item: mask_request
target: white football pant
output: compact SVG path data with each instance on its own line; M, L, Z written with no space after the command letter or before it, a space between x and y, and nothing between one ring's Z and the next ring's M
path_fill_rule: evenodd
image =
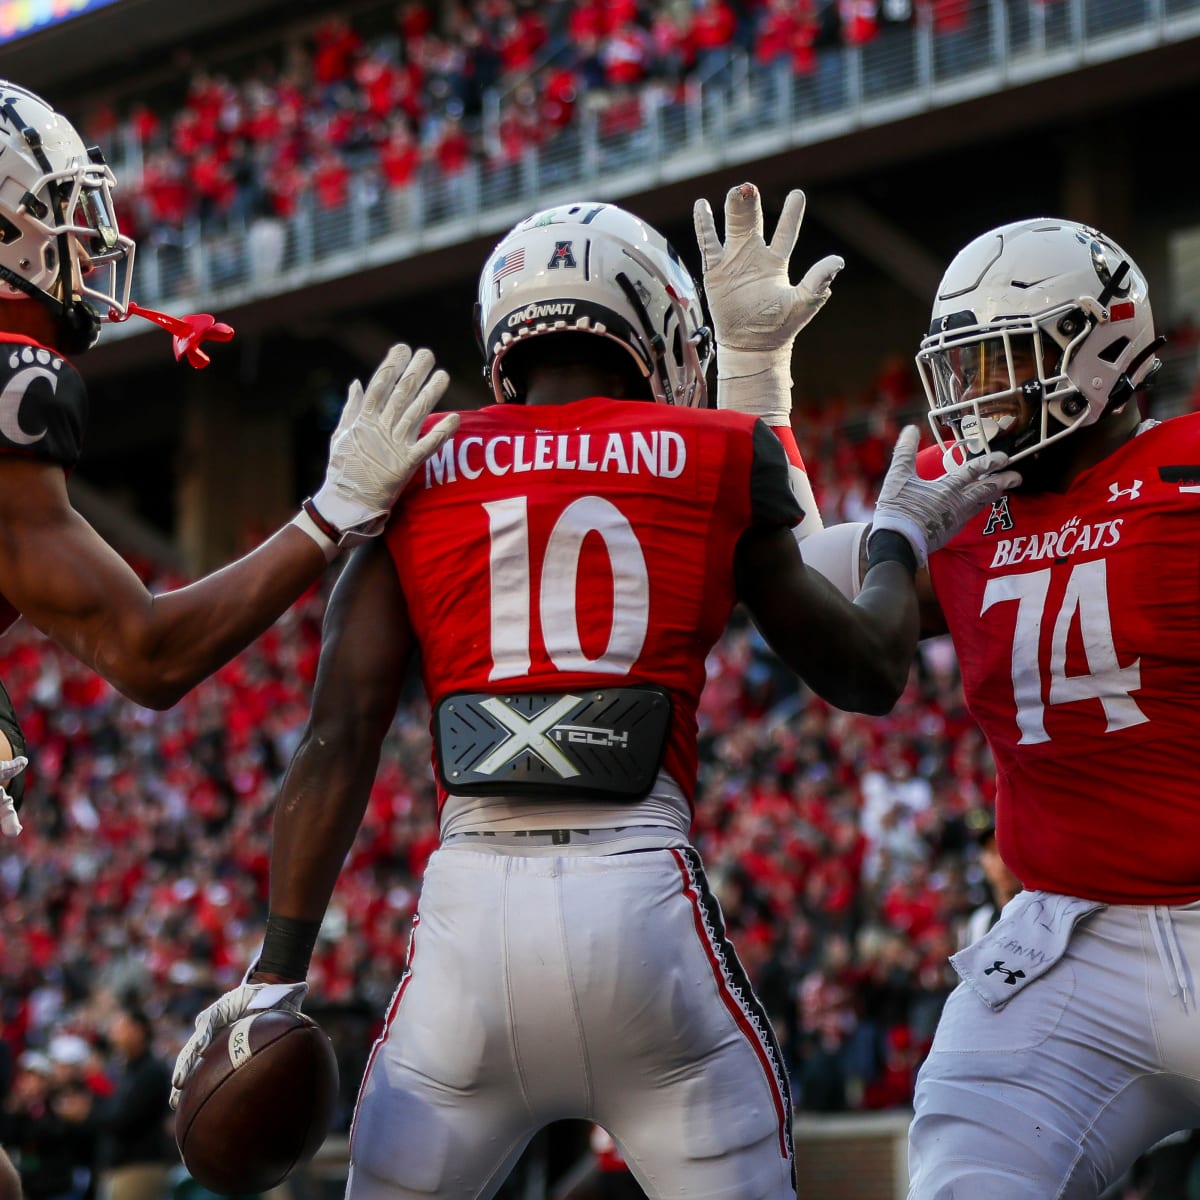
M714 1200L794 1200L790 1102L775 1037L724 935L723 921L693 848L601 855L556 847L547 856L466 848L454 841L436 850L426 870L409 963L367 1067L352 1132L348 1200L464 1200L494 1195L537 1130L558 1119L584 1119L607 1128L648 1196Z
M1174 1131L1200 1126L1200 1023L1192 964L1200 964L1200 907L1111 906L1096 913L1077 928L1062 960L995 1012L962 983L946 1002L931 1051L919 1074L909 1141L911 1200L1093 1200L1153 1144Z

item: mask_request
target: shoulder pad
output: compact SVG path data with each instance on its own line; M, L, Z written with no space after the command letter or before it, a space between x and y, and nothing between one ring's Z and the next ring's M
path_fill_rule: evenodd
M75 466L80 456L87 415L87 397L83 381L73 366L57 352L28 340L0 334L0 456L17 456L54 462L67 467Z

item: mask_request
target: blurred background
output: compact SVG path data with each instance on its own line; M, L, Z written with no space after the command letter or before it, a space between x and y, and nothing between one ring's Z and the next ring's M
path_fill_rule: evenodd
M795 425L827 523L865 518L899 426L926 411L912 361L942 268L964 242L996 223L1045 214L1092 222L1122 244L1147 274L1167 361L1145 412L1163 416L1197 407L1200 209L1187 149L1200 113L1200 0L507 0L322 3L315 0L0 0L0 75L44 93L114 164L121 225L138 239L133 298L173 312L211 311L238 330L202 373L174 364L164 335L141 321L109 328L81 365L93 406L84 459L70 481L74 502L157 590L227 561L283 522L317 483L349 379L367 375L394 339L430 346L453 377L446 408L487 403L472 318L476 278L489 249L520 216L564 199L614 200L658 225L699 278L690 206L748 178L761 186L769 230L790 187L809 195L796 267L837 252L848 262L826 311L797 339ZM0 850L0 1140L15 1156L30 1200L94 1200L123 1166L155 1166L164 1198L204 1195L179 1165L163 1104L132 1106L131 1062L171 1063L198 1010L238 980L262 933L272 801L306 716L330 575L238 660L166 714L131 705L22 623L0 643L0 668L32 748L25 835ZM902 1198L912 1083L953 980L946 957L1011 887L989 846L993 789L991 757L962 705L954 652L944 640L925 642L904 700L883 720L839 714L796 685L738 615L709 659L695 833L741 956L779 1031L795 1096L801 1195L857 1200ZM307 1006L337 1043L345 1094L334 1132L318 1159L279 1190L295 1200L341 1195L349 1117L362 1066L402 969L423 866L437 840L424 705L414 680L396 717L365 821L321 933ZM604 1132L566 1122L537 1138L503 1192L523 1200L640 1196ZM1144 1157L1112 1197L1200 1198L1197 1139L1181 1136Z

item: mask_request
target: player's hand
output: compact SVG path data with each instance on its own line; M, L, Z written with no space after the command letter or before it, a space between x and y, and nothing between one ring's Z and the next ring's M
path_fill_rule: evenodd
M23 827L17 814L15 802L4 786L23 771L28 764L28 758L22 754L8 760L0 760L0 833L9 838L17 837L22 831Z
M360 381L353 381L340 420L331 439L329 462L324 482L311 501L322 519L339 533L338 545L350 545L380 534L386 523L392 507L413 472L458 428L459 414L448 414L421 438L421 425L443 396L450 378L444 370L435 370L432 352L421 348L414 354L408 345L398 343L390 349L364 390Z
M303 982L283 983L244 983L222 996L197 1016L193 1033L179 1053L174 1068L169 1102L172 1109L177 1109L184 1085L219 1030L234 1023L246 1014L271 1009L284 1009L299 1011L307 991L307 984Z
M1021 483L1020 473L1005 469L1009 458L1002 452L991 452L955 466L936 479L926 480L917 476L915 464L920 434L917 425L909 425L902 430L896 443L891 465L882 483L871 524L872 532L887 529L904 536L913 547L920 567L925 565L929 555L949 542L972 516Z
M755 414L774 426L788 425L791 408L791 361L794 339L828 300L832 281L845 264L839 256L828 256L810 267L797 286L790 283L789 264L805 209L806 197L799 189L789 192L770 243L764 241L761 199L756 185L745 183L729 190L725 202L725 241L722 245L708 200L699 198L694 204L694 222L703 264L703 282L716 337L718 374L717 406Z

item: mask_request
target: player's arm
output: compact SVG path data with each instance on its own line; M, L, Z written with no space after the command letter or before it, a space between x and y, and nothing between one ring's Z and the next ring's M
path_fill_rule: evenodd
M919 619L912 567L898 558L877 563L867 573L855 601L847 600L825 577L805 564L791 529L757 527L743 535L737 551L737 579L739 596L772 649L820 696L844 710L879 714L889 711L905 688L919 633Z
M919 431L910 425L899 436L890 469L881 487L866 548L866 571L853 601L801 559L801 548L789 528L754 526L740 540L736 565L739 594L772 648L819 694L841 708L875 713L889 711L903 689L921 628L917 576L932 552L946 543L975 512L1021 481L1017 473L1004 470L1004 455L985 456L954 468L935 480L922 480L914 470Z
M285 775L275 811L270 874L270 917L319 924L361 820L378 766L382 741L394 717L414 644L407 610L395 568L384 544L375 544L355 550L333 591L325 620L320 659L308 723ZM259 969L270 975L270 928Z
M0 461L0 545L4 595L31 622L131 698L150 707L166 707L256 637L324 571L327 559L315 541L293 526L285 528L247 557L184 589L153 597L130 568L70 504L63 470L54 464L14 460Z
M354 551L335 587L326 614L319 665L309 720L284 778L275 811L270 866L270 909L262 950L239 986L224 994L196 1017L194 1032L178 1055L173 1073L172 1108L178 1105L181 1090L217 1031L249 1012L272 1008L299 1008L307 992L305 977L320 925L343 863L358 830L378 764L382 741L394 715L412 650L412 636L400 586L385 546L377 541Z
M326 481L295 521L243 558L189 586L154 597L136 575L71 506L61 465L13 458L0 460L0 586L8 600L30 621L136 701L152 707L167 707L256 638L319 576L344 540L372 536L381 529L392 504L412 472L457 426L453 413L420 438L421 423L446 390L446 372L433 372L432 355L398 346L386 357L365 392L356 382L333 438Z
M836 525L826 526L800 539L801 551L805 564L825 577L847 599L854 600L860 592L867 570L867 544L871 526L861 522L846 522ZM916 572L916 585L920 617L920 631L922 638L947 633L947 626L933 586L929 568L925 567Z

